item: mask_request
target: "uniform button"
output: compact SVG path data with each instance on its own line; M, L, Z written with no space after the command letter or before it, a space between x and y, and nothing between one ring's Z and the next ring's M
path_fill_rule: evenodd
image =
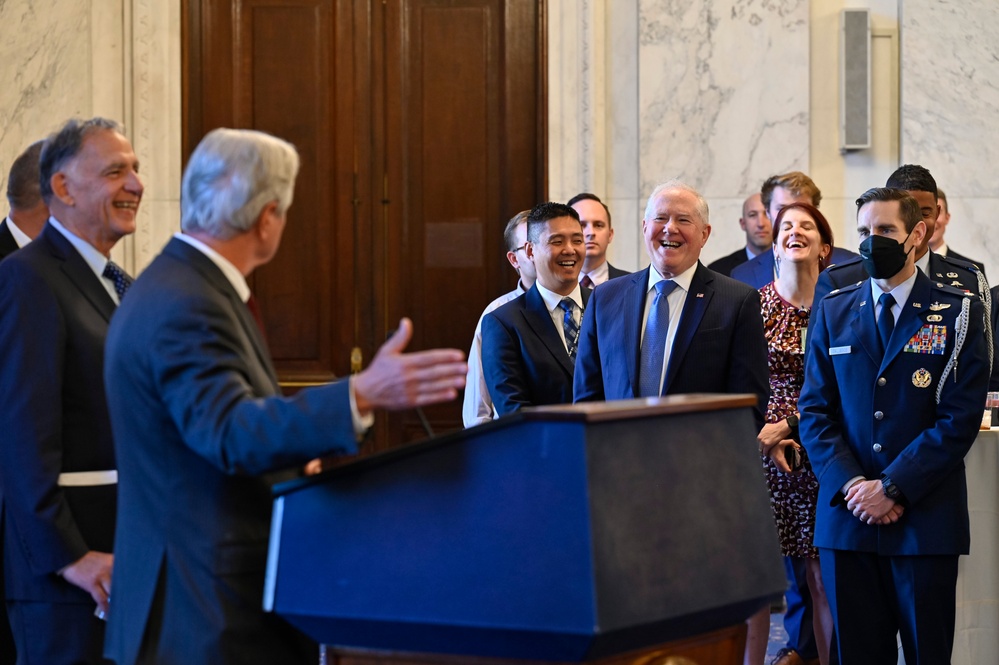
M886 385L886 380L884 377L880 377L877 382L877 386L882 386Z
M879 421L883 419L884 415L882 411L876 411L874 414L875 419Z
M874 443L873 448L874 452L878 453L882 451L882 447L880 443Z

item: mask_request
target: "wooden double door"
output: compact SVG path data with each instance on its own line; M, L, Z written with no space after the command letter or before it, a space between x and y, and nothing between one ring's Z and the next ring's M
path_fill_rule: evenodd
M183 23L184 160L208 131L221 126L264 130L293 142L303 161L280 252L272 262L256 271L250 281L266 322L269 345L283 384L290 389L328 381L362 368L404 315L416 325L410 349L445 347L468 348L478 316L488 301L514 287L517 279L503 257L502 232L507 219L545 198L544 3L536 0L185 0ZM366 451L384 449L425 435L416 412L381 415ZM426 409L426 416L437 433L460 428L460 400Z

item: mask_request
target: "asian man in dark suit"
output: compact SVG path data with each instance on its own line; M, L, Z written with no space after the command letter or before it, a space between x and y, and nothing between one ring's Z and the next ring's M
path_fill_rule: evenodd
M758 428L762 428L769 395L769 373L758 291L707 269L697 260L710 232L707 203L694 189L678 181L670 181L657 187L649 198L642 227L652 265L645 270L607 283L594 291L583 318L574 379L574 401L611 400L695 392L750 393L759 396L755 414Z
M255 320L247 276L274 256L281 239L299 165L298 154L289 143L258 131L217 129L207 134L192 154L184 173L181 197L181 234L176 235L136 282L109 330L105 374L120 474L118 528L115 544L114 590L106 652L118 665L175 663L225 665L315 664L319 657L316 645L261 606L271 511L271 473L294 469L319 456L354 453L377 408L407 408L456 398L467 371L461 350L442 350L402 353L412 334L412 323L406 318L364 371L331 384L302 390L293 397L282 397L264 340Z
M106 612L111 581L117 474L103 382L104 344L107 326L130 280L108 257L117 240L134 232L143 189L133 148L116 123L96 117L87 121L72 120L47 139L40 156L40 189L52 215L39 237L0 263L0 346L6 355L0 373L0 428L0 483L4 497L6 597L19 659L26 663L102 663L104 624L94 614Z
M950 663L955 627L955 594L959 555L969 552L970 530L963 459L977 437L990 369L983 331L982 300L959 289L932 280L915 267L913 247L924 241L927 230L917 200L901 189L874 188L857 199L861 252L872 278L830 294L820 301L809 335L804 386L799 400L801 438L820 483L814 541L819 550L824 584L833 614L841 662L853 665L877 665L897 661L896 633L900 633L906 663Z
M545 202L532 209L527 218L527 257L535 266L536 278L534 285L527 292L485 316L482 323L483 347L490 352L483 355L483 369L490 395L499 415L510 413L526 406L571 403L574 364L580 323L590 290L581 288L577 280L585 253L584 234L575 210L567 205Z

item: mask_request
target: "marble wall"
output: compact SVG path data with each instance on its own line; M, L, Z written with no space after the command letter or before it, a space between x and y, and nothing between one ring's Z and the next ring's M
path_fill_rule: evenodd
M181 108L180 91L180 0L18 0L0 3L0 149L0 189L5 190L8 165L26 146L56 130L68 118L100 115L122 122L140 162L145 189L135 236L117 244L113 258L135 275L156 255L171 233L179 227L180 135Z
M553 0L549 8L549 23L560 26L549 42L550 117L549 121L550 197L561 201L584 189L605 197L615 217L616 236L611 261L634 270L647 264L640 228L646 198L657 183L677 176L700 190L708 198L715 233L701 255L707 262L745 244L738 227L742 201L773 173L809 167L809 0L786 0L763 3L753 0L713 0L697 3L679 3L672 0L618 0L614 2Z
M996 230L996 212L999 208L999 182L995 170L999 154L999 47L994 36L999 30L999 6L990 0L906 0L901 11L901 158L904 163L922 164L930 170L940 187L946 191L952 217L945 238L949 246L960 253L985 263L991 284L999 283L999 234Z

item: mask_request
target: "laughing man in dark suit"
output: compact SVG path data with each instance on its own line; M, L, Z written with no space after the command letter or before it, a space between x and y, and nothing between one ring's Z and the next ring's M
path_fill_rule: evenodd
M757 290L708 269L698 262L700 253L710 234L707 203L693 188L676 180L659 185L649 198L643 223L644 237L652 265L646 270L606 283L592 293L583 321L574 380L575 401L609 400L695 392L752 393L759 397L755 413L758 427L762 428L769 394L767 351Z
M483 357L483 370L491 397L498 413L502 415L530 406L571 402L574 363L580 321L591 289L581 289L578 279L585 251L584 234L575 210L569 206L556 203L544 203L533 208L527 218L527 257L534 265L537 277L533 286L526 293L487 315L483 320L483 348L490 350Z
M0 263L0 347L5 353L0 375L0 481L4 496L6 596L18 654L26 663L70 664L101 662L104 624L93 615L107 610L111 578L117 474L103 381L104 342L108 324L129 280L107 258L120 237L133 233L143 189L133 148L116 123L96 117L84 122L72 120L45 142L40 159L41 189L52 215L39 237Z

